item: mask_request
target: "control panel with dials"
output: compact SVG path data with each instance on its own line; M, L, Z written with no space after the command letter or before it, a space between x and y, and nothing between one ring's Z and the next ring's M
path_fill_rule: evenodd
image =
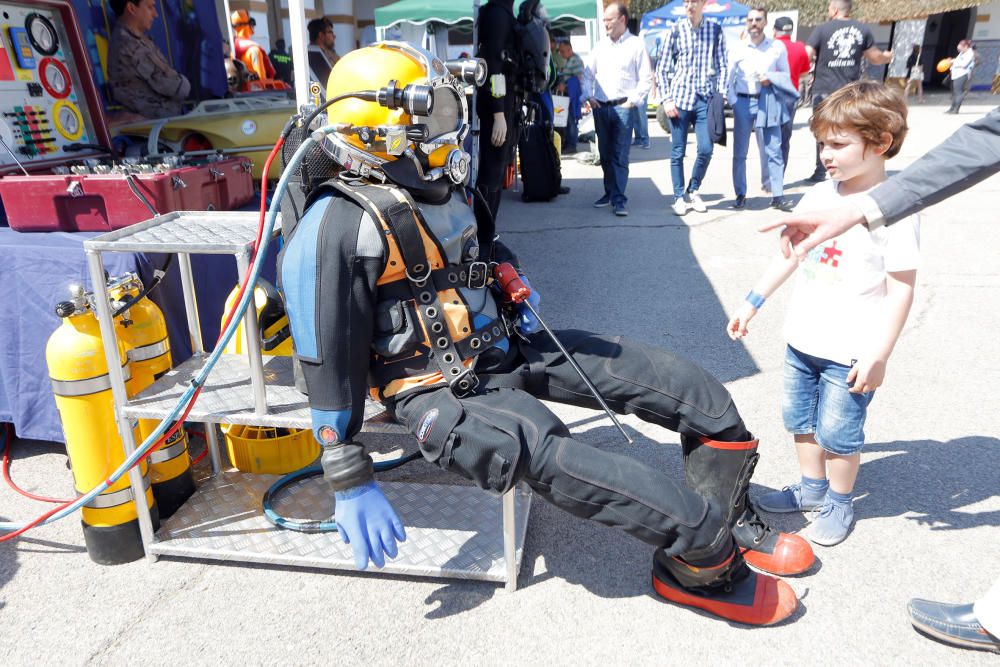
M97 93L89 68L91 67L72 6L68 1L44 0L31 2L0 2L0 173L9 173L20 165L30 171L46 166L93 154L95 145L109 145L109 139Z

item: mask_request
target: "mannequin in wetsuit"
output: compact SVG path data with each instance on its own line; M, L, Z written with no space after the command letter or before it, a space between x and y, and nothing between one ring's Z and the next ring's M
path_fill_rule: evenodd
M372 460L359 438L367 396L381 402L415 437L426 460L466 477L485 490L503 494L522 481L541 497L569 513L619 528L654 547L653 587L660 596L741 623L767 625L788 617L797 606L794 591L779 579L751 571L747 564L779 574L803 573L813 562L812 550L802 538L777 532L762 522L747 499L758 446L724 386L692 362L670 352L622 338L571 330L557 333L613 410L680 432L687 485L639 461L579 441L539 399L597 407L586 386L548 336L534 331L539 323L506 299L494 276L496 263L518 260L497 238L487 204L466 191L462 144L469 127L463 89L433 55L403 43L380 43L346 54L331 74L326 97L331 101L323 150L337 165L326 180L309 188L304 212L282 230L287 239L279 259L279 274L297 359L301 365L323 469L336 499L335 520L360 569L384 565L406 538L405 527L375 479ZM433 103L419 112L404 110L405 100L428 99L433 88Z

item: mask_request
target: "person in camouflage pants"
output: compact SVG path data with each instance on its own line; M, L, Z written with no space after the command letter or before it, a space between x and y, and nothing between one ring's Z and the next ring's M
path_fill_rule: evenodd
M180 115L182 111L182 104L192 89L189 80L172 68L158 48L146 34L157 17L155 0L111 0L111 5L118 18L111 35L108 58L108 70L113 98L127 110L148 118L153 118Z

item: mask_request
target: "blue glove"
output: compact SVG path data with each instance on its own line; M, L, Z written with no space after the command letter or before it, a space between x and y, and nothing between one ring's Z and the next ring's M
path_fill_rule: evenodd
M518 326L522 333L527 334L531 334L535 333L541 329L541 324L528 307L522 303L518 305L518 309L519 317ZM537 291L531 285L526 277L521 275L521 280L531 291L530 295L527 300L537 311L540 301L540 297Z
M383 567L385 562L383 553L394 559L398 552L396 541L403 542L406 538L404 528L398 516L376 482L371 481L362 485L335 492L335 520L344 542L352 545L355 562L358 570L367 570L369 559L379 568Z

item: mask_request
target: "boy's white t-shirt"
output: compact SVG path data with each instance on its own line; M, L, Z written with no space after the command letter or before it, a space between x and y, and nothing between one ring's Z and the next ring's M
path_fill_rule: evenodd
M815 247L796 269L796 281L785 324L785 336L788 344L804 353L849 366L876 343L875 338L886 316L883 302L886 295L886 273L917 269L919 265L919 216L912 215L893 224L870 231L864 225L856 225L844 233ZM832 209L843 205L847 198L839 193L837 181L826 181L810 189L794 210L798 212Z

